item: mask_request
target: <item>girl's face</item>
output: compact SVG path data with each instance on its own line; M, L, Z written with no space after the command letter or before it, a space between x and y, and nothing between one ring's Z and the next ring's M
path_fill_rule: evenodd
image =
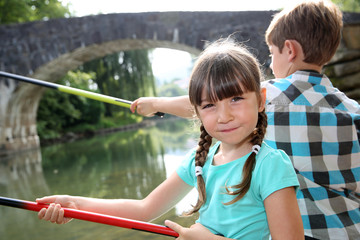
M213 137L225 144L235 145L238 146L248 142L250 134L252 134L256 126L258 119L258 112L264 110L265 96L265 90L262 90L262 98L259 102L259 100L254 92L246 92L242 95L224 99L216 102L212 102L206 99L205 88L202 93L202 102L200 106L197 106L197 110L199 117L208 133Z

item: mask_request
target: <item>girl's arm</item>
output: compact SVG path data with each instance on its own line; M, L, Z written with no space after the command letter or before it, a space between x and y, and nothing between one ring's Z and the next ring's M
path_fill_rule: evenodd
M130 109L134 114L135 110L138 114L149 117L154 115L156 112L160 112L177 116L184 118L192 118L196 115L192 106L189 100L189 96L180 96L178 97L143 97L136 100L131 105Z
M304 233L302 221L300 212L297 201L294 187L288 187L277 191L273 193L266 198L264 202L266 212L271 235L273 240L283 239L290 240L304 239Z
M42 203L54 203L47 209L42 209L37 216L41 219L61 224L67 222L71 219L64 218L64 213L59 206L73 208L93 212L138 220L145 221L149 221L163 214L171 208L189 192L192 188L181 179L175 171L171 176L167 179L154 190L143 200L125 199L101 199L81 197L71 196L53 196L37 199L37 202Z
M230 238L226 238L222 236L219 236L215 235L209 230L201 224L197 223L193 225L189 228L185 228L176 223L169 220L165 220L165 225L169 227L178 233L179 233L179 237L175 240L230 240Z

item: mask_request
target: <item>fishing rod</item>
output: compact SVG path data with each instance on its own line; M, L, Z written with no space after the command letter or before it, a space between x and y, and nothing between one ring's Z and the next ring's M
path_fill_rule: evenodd
M0 72L0 76L10 78L16 80L25 82L45 87L57 90L63 92L75 95L81 96L95 100L120 106L123 107L129 108L132 103L131 101L126 100L108 96L92 92L74 88L41 80L36 79L23 76L5 72L1 71ZM158 112L154 114L162 118L164 115L164 113Z
M64 216L66 217L93 222L109 225L125 228L153 233L168 236L174 237L178 237L180 235L173 230L165 226L134 220L123 218L102 214L67 208L63 208L64 210ZM41 209L50 207L49 205L28 201L4 197L0 196L0 205L1 205L39 212Z

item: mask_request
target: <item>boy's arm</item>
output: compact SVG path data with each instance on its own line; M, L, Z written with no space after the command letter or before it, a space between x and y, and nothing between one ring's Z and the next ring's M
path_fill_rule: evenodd
M148 117L154 116L155 112L160 112L173 115L184 118L194 118L196 115L192 106L190 103L188 96L180 96L178 97L142 97L134 101L131 106L130 110L134 113L135 111L139 114Z

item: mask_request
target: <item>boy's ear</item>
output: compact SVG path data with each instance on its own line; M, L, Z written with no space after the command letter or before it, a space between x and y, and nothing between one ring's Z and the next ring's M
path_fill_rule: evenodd
M284 50L285 50L288 57L288 61L291 62L293 62L296 58L299 52L297 51L299 51L298 47L299 43L295 40L286 40L284 43Z

